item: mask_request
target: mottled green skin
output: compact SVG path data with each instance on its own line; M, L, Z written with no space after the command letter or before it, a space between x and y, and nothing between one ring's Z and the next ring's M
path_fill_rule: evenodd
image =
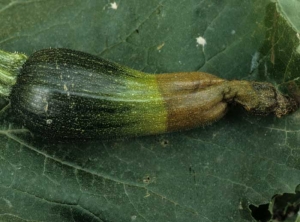
M105 139L126 136L134 136L161 133L166 130L166 112L160 95L158 91L155 76L139 72L82 52L65 49L46 49L37 52L30 56L23 66L10 96L13 111L22 124L36 135L51 138L90 138Z

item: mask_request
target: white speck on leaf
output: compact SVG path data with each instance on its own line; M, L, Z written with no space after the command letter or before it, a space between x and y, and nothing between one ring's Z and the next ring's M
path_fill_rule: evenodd
M48 125L52 124L53 120L52 122L52 119L47 119L46 122Z
M112 2L114 3L110 3L112 9L117 10L118 6L116 2Z
M48 103L49 102L45 101L44 111L47 112L48 112Z
M236 34L236 32L237 31L233 30L231 32L232 35Z
M197 44L202 46L203 47L207 44L206 39L200 36L196 38Z
M259 64L260 57L260 53L259 52L255 52L252 58L251 63L250 73L251 73L256 69L258 68Z
M165 43L163 43L161 44L157 47L158 52L159 51L160 52L163 47L164 47Z

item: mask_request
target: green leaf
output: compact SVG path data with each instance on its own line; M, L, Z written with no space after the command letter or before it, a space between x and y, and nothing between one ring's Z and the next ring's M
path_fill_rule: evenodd
M300 20L299 22L300 17L299 12L298 10L300 6L300 2L296 0L285 1L283 0L278 0L277 6L279 11L283 18L285 18L287 21L296 32L300 32Z
M292 193L300 182L300 156L299 143L300 111L278 120L275 116L261 117L252 116L237 107L232 107L227 116L217 123L193 130L162 135L112 141L87 141L57 144L35 140L27 130L13 122L8 109L1 115L0 136L0 220L5 221L193 221L255 221L248 206L268 203L276 193ZM277 2L278 14L275 3L267 0L207 0L199 1L157 0L105 1L91 0L85 1L75 0L19 1L1 0L0 7L1 30L0 35L1 50L20 51L29 55L39 49L53 47L66 47L91 53L145 72L158 73L201 70L229 79L267 80L281 87L300 76L295 71L298 58L295 53L298 43L295 29L286 19L292 12L288 10L283 13L281 0ZM293 66L291 74L276 70L277 61L281 61L278 65L280 71ZM295 0L294 9L299 11L300 7ZM285 50L281 58L281 46Z
M291 95L299 101L300 101L300 78L299 72L300 70L298 65L300 61L300 46L299 42L300 38L300 29L299 14L297 10L300 8L300 2L293 0L291 1L278 1L277 6L278 10L282 16L282 18L278 19L278 33L285 33L285 35L278 35L276 46L278 58L276 60L276 65L274 65L274 72L282 72L285 81L281 85L282 91L286 91L287 93ZM288 29L286 24L288 24ZM285 37L289 36L289 38Z

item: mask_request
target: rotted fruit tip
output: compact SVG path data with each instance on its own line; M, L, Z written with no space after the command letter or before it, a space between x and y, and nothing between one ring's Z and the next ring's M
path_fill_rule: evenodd
M280 118L281 117L288 114L293 112L297 110L299 108L299 104L294 98L290 97L286 97L279 93L277 95L277 106L274 110L275 115Z

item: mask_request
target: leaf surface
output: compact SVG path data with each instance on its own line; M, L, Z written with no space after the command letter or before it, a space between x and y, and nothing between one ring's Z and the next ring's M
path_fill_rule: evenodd
M188 131L139 138L110 141L91 141L56 144L35 141L28 131L10 120L6 111L1 115L0 136L0 221L158 221L215 221L254 221L248 206L269 202L273 194L294 191L300 180L300 156L299 141L300 111L278 120L275 116L259 117L250 115L238 107L233 107L227 116L220 121L211 125ZM298 1L283 10L284 1L278 1L277 6L269 1L253 0L205 0L199 1L155 0L109 1L87 0L44 1L32 0L16 1L2 0L0 4L0 42L2 50L23 52L29 55L40 48L62 47L85 51L136 69L157 74L169 72L190 71L205 71L227 79L240 79L269 81L283 87L288 81L295 81L299 77L295 70L297 58L295 52L297 45L295 28L299 26L293 16L288 22L285 16L300 8ZM282 70L293 63L292 75ZM281 58L280 45L283 37L285 53ZM283 30L282 35L274 35L278 29ZM275 69L274 60L279 69Z

